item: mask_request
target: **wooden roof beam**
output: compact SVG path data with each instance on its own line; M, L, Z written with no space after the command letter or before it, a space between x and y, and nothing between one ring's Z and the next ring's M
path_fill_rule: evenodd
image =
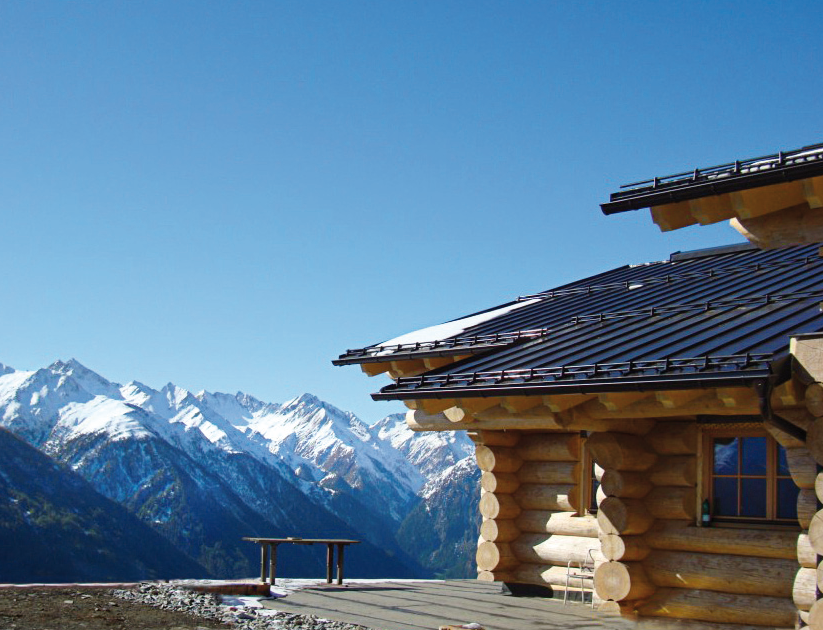
M603 393L596 395L600 404L610 411L618 411L630 405L646 398L650 395L650 392L621 392L617 393Z

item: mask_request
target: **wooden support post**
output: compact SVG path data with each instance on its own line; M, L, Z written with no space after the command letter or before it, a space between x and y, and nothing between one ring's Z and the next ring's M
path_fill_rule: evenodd
M261 583L267 583L267 549L268 545L264 543L260 543L261 557Z
M341 586L343 582L344 564L344 554L345 544L337 544L337 551L338 555L337 560L337 584Z
M273 587L276 583L276 574L277 552L278 544L272 544L269 551L270 555L270 560L269 564L270 568L270 583Z
M329 584L332 582L332 570L334 559L334 543L327 543L327 556L326 579L326 583Z

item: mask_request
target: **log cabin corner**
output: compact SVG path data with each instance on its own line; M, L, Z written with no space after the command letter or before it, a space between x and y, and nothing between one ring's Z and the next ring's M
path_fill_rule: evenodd
M591 549L595 559L594 585L600 610L656 623L677 619L679 627L729 629L823 627L819 584L823 584L823 476L818 475L823 463L823 262L823 144L627 185L600 207L607 214L648 208L662 230L729 220L751 243L671 255L669 260L619 268L455 320L341 354L335 365L358 364L367 375L386 373L395 381L372 396L379 400L401 400L408 406L407 423L415 431L467 430L476 444L476 460L482 472L480 510L483 518L476 557L479 579L563 590L569 560L582 560Z

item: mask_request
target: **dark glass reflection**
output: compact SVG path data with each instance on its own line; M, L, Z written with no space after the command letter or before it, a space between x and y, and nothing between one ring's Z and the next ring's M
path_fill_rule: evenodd
M791 479L777 479L777 518L797 519L797 500L799 489Z
M738 438L734 437L728 437L724 438L714 438L714 474L737 474L738 470Z
M713 498L712 513L716 516L737 516L737 478L715 478L713 481Z
M741 480L742 501L741 499L741 516L766 518L767 514L767 484L766 479L749 479L745 478Z
M767 468L767 442L765 437L744 437L742 440L741 450L742 470L743 475L765 475Z
M780 476L786 476L790 475L787 460L786 450L783 446L777 445L778 455L778 469L777 474Z

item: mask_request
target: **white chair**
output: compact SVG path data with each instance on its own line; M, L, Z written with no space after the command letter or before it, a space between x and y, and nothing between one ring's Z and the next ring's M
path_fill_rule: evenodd
M589 549L583 561L570 560L567 564L567 571L565 584L564 605L567 604L570 585L570 581L579 580L581 592L581 603L585 603L585 594L587 587L591 590L591 607L594 608L594 574L595 564L593 554L596 549Z

